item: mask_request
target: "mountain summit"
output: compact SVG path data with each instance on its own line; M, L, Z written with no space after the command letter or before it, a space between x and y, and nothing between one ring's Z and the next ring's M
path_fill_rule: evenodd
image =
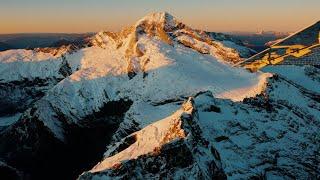
M143 55L143 51L142 47L139 47L139 39L146 37L154 37L172 46L182 45L204 54L208 54L227 63L235 63L242 60L242 55L248 55L253 51L240 45L235 42L231 42L226 39L226 41L213 39L208 32L193 29L179 21L171 15L165 12L161 12L159 13L152 13L139 20L132 26L116 33L112 32L101 32L92 40L92 44L105 48L108 45L120 48L124 46L126 57L129 58Z

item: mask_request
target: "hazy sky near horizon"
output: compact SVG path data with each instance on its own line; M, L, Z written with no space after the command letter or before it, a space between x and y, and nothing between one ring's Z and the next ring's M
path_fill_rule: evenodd
M109 30L116 31L133 23L150 12L167 11L183 22L192 27L206 30L224 32L229 31L256 31L261 30L288 31L295 31L310 24L320 20L320 0L156 0L53 0L0 0L0 20L1 24L0 33L19 33L42 32L95 32L101 30Z

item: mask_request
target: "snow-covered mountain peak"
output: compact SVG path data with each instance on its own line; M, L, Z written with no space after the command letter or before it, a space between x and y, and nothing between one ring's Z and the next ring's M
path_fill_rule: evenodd
M218 40L213 38L210 33L203 31L194 29L186 25L168 13L164 12L160 12L158 13L152 13L140 19L133 25L118 32L101 31L93 37L91 43L95 46L105 48L112 48L117 50L121 50L125 53L125 57L128 59L136 57L143 57L145 49L142 50L143 42L141 46L140 40L147 38L147 39L165 43L175 47L178 46L182 46L189 48L202 54L208 54L224 62L233 63L240 61L243 54L250 54L251 50L244 47L239 47L236 42L232 42L228 40L224 41L223 39Z
M174 28L175 30L180 23L180 25L183 23L178 22L173 16L168 13L164 12L157 13L151 13L137 21L134 25L127 27L122 30L118 32L102 31L98 33L92 40L92 44L103 48L107 48L107 46L111 46L118 49L125 46L127 50L135 48L137 42L141 36L146 35L150 38L157 37L161 40L170 44L172 44L172 39L170 38L168 33L173 31ZM127 52L129 57L134 53Z
M138 21L136 24L137 27L142 24L146 23L151 24L156 24L166 28L170 28L177 26L175 25L181 23L177 21L175 17L170 14L166 12L157 12L155 13L151 13L147 15Z

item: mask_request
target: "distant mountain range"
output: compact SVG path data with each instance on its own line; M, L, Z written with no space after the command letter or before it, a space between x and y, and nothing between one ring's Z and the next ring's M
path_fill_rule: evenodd
M55 33L36 33L32 34L0 34L0 51L11 49L29 49L47 47L58 47L62 45L66 45L71 44L78 43L89 37L93 35L94 33L75 34Z
M0 51L9 50L10 49L14 49L12 46L6 43L2 42L0 42Z
M89 37L95 33L74 34L46 33L36 33L34 34L0 34L0 51L11 49L29 49L45 47L58 47L62 45L75 44L79 43ZM291 33L287 33L268 31L262 31L257 33L251 32L239 32L219 33L214 32L211 34L217 37L220 35L227 36L234 41L237 42L254 50L257 52L259 52L267 48L269 43L285 37Z
M236 38L240 40L244 43L244 45L253 49L259 52L267 48L268 48L269 43L286 37L290 35L292 33L284 32L264 31L260 31L262 32L232 32L228 33L230 36Z

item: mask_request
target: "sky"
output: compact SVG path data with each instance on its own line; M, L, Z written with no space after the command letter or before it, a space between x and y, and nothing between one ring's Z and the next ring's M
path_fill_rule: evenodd
M295 31L320 20L320 0L112 0L11 0L0 0L0 33L28 33L41 32L46 33L50 32L59 33L63 32L68 33L96 32L102 30L118 31L123 27L131 25L144 16L152 12L166 11L174 16L179 20L194 28L211 31L222 32L240 31L247 32L254 32L262 30L269 30L283 32L290 32Z

